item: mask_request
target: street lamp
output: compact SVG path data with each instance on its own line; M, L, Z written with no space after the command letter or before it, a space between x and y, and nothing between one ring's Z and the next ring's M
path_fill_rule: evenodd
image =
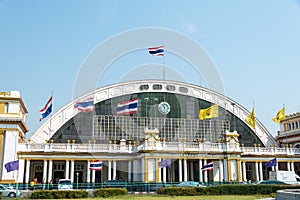
M156 102L158 101L158 98L154 98L155 106L155 125L154 123L156 129L157 127L156 128L157 125L157 116L156 111L157 113L157 106Z
M76 179L77 185L76 183L76 188L78 191L78 182L79 172L76 172Z
M146 120L146 129L148 125L148 121L147 117L148 119L147 113L148 115L147 110L147 105L149 98L144 98L144 99L146 102L146 117L145 115L146 119L145 122Z

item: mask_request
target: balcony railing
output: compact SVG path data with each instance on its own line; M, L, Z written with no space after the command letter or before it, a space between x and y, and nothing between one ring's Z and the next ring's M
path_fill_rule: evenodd
M140 145L130 145L126 144L122 145L118 144L86 144L64 143L31 144L18 144L18 152L69 152L80 153L84 152L99 153L103 152L116 153L137 153L143 151L149 151L153 150L157 151L176 152L183 152L206 153L210 152L219 153L227 153L238 152L242 155L300 155L300 148L287 148L270 147L268 148L256 146L252 147L245 147L241 146L237 143L220 143L198 142L186 142L182 141L178 142L150 142L146 141Z

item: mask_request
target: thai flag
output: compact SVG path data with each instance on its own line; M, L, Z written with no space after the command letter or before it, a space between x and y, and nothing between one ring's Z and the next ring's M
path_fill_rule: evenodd
M213 162L211 162L207 164L201 168L202 172L213 170L214 168Z
M119 116L131 114L136 114L138 110L138 98L135 98L131 100L118 103L116 111L117 111L116 115Z
M102 161L100 160L92 160L90 163L89 169L92 170L102 170Z
M44 107L45 108L43 108L39 111L41 115L41 118L38 120L40 121L47 117L52 111L52 95L50 98Z
M160 47L156 47L148 48L149 52L149 54L151 54L153 56L164 56L164 46L158 46Z
M76 108L80 111L83 112L90 112L94 110L94 105L93 100L88 100L90 101L79 102L75 102L77 103L73 106Z

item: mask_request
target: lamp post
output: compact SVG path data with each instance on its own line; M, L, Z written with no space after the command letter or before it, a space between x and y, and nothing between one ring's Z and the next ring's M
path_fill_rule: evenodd
M156 115L157 110L157 106L156 102L158 101L158 98L154 98L155 106L155 124L154 125L156 129L157 127L156 128L157 125L157 113Z
M76 172L76 188L78 191L78 182L79 172Z
M146 119L146 121L145 119L146 123L145 127L147 128L148 124L148 118L147 113L148 115L147 110L147 105L149 98L144 98L144 99L146 102L146 113L145 111L146 117L145 115Z

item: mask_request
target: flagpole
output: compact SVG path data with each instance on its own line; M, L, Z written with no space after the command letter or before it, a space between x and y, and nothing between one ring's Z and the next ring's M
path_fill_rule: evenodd
M48 140L48 144L50 142L51 128L52 125L51 124L52 118L53 104L51 101L52 106L52 110L50 114L50 120L49 127ZM52 90L51 95L52 101L53 99L53 92Z
M163 56L163 80L165 80L165 53Z

